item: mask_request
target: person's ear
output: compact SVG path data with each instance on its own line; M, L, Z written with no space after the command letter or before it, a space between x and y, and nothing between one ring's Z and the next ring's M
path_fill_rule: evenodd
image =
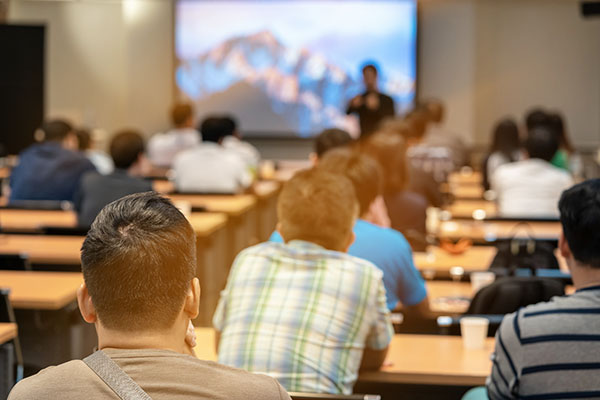
M311 164L312 167L314 167L318 165L319 158L318 157L317 153L313 152L312 151L309 155L309 160Z
M355 232L351 231L349 236L348 237L347 244L346 244L344 252L348 252L351 246L354 242L356 238Z
M558 247L561 255L567 260L570 260L573 256L569 245L565 237L563 232L561 232L559 239Z
M84 320L88 323L94 323L98 320L96 311L86 285L85 283L81 283L83 284L78 288L77 293L77 299L80 312Z
M184 304L184 311L190 319L195 319L199 314L200 297L201 291L200 284L198 278L194 277L190 283L190 287L187 293Z

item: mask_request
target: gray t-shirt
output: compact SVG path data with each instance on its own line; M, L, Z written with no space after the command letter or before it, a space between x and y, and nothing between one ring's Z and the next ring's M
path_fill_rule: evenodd
M139 385L154 400L210 399L247 400L254 399L281 400L290 398L276 380L266 375L254 374L212 362L200 360L194 357L166 350L144 349L134 350L104 349L105 353ZM90 400L119 399L112 390L81 360L73 360L58 366L48 367L37 374L21 381L15 386L9 396L9 400L61 399L66 400L83 399Z

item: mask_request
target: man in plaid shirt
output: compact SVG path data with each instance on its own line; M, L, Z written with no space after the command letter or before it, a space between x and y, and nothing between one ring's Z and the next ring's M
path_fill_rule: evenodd
M242 251L235 260L212 322L219 333L219 363L273 376L289 391L350 394L360 369L378 369L384 360L393 332L389 317L381 271L370 262L345 254L354 239L352 227L359 211L352 184L346 177L314 169L299 173L286 183L280 195L278 204L279 230L286 243L266 242Z

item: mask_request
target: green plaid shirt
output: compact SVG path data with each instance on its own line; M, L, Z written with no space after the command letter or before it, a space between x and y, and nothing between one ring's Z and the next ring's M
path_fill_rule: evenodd
M393 335L382 279L382 272L369 262L343 253L327 250L315 244L302 241L292 241L287 244L267 242L247 249L240 253L234 263L213 319L214 326L221 334L218 358L221 363L254 372L267 374L275 378L289 391L350 394L357 377L364 347L378 350L387 347Z

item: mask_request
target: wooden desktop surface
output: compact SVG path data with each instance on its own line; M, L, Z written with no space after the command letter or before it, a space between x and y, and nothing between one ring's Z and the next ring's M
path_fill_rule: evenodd
M470 219L474 217L474 211L482 210L485 214L481 216L489 218L498 216L497 206L495 202L484 200L476 200L460 199L455 201L450 205L443 208L451 213L452 218L461 218Z
M266 199L271 197L277 195L281 187L281 183L274 181L259 181L254 184L252 188L252 192L260 199Z
M514 228L520 222L516 221L479 221L459 220L441 221L438 237L454 239L467 238L491 241L504 238L509 238L515 233ZM529 230L535 239L558 239L562 230L560 222L553 222L527 222L529 228L522 226L516 231L517 237L527 237Z
M443 385L482 385L491 370L490 356L494 347L494 338L487 338L485 346L483 350L467 350L463 348L461 338L457 336L441 336L396 334L392 340L387 357L388 366L384 366L381 370L361 373L358 380L374 382L400 383L436 384ZM196 356L201 359L212 361L216 361L217 357L215 349L214 329L210 328L196 328L197 341L199 345L195 347Z
M83 281L83 277L81 273L71 272L52 272L30 271L0 271L0 287L6 288L10 288L10 300L14 308L19 309L34 309L57 310L62 308L76 300L76 294L77 290Z
M497 252L496 246L473 246L463 253L458 255L451 254L437 246L429 246L426 252L416 252L413 254L415 266L420 270L430 270L438 272L447 272L451 267L460 266L466 271L473 271L484 270L488 268Z
M27 254L31 262L35 263L54 264L76 265L80 264L80 249L84 239L82 236L58 236L36 235L20 235L0 234L0 254Z
M449 314L454 315L462 314L467 311L473 294L470 282L436 281L426 281L426 286L429 302L431 312L435 314Z
M198 237L206 237L210 235L227 224L227 215L224 213L192 213L188 219Z
M230 216L240 216L256 205L256 196L248 194L234 195L209 195L187 194L171 194L167 196L173 201L180 201L190 203L192 207L203 207L210 212L220 212L228 214Z
M10 340L14 339L17 335L18 330L17 329L17 325L13 323L0 323L0 344L2 344Z
M448 186L445 190L452 194L455 198L460 199L482 199L484 194L484 190L482 186L476 185L468 185L452 184L448 184Z
M463 173L463 171L453 172L453 173L449 174L448 179L448 183L452 184L465 185L481 185L483 181L483 177L481 172L475 171Z
M5 229L26 230L36 230L48 226L66 228L75 227L77 224L77 216L74 211L52 210L34 210L12 209L0 209L0 227Z

